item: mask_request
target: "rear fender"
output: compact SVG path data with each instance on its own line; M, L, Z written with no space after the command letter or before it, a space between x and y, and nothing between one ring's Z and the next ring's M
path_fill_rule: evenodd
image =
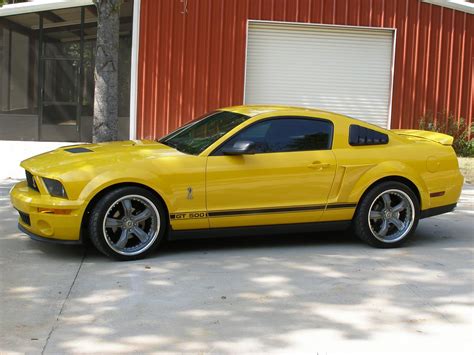
M365 171L355 183L348 193L347 201L359 201L367 190L374 184L383 179L386 179L393 176L395 181L398 178L403 178L408 180L414 184L418 190L421 199L420 204L422 209L429 208L430 201L427 187L419 175L414 169L403 163L398 161L387 161L374 166Z

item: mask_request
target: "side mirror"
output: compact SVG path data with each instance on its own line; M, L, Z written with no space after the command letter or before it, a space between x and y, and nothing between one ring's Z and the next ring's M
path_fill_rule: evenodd
M223 149L223 154L226 155L238 155L251 154L255 154L255 146L254 142L250 141L237 141L232 147Z

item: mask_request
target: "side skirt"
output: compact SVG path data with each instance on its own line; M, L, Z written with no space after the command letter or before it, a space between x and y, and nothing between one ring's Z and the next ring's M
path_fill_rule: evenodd
M220 228L187 230L174 230L170 227L168 234L168 239L171 240L196 239L202 239L228 237L247 236L272 235L281 234L306 233L311 232L344 230L350 227L351 221L320 222L293 224L284 224L257 226Z

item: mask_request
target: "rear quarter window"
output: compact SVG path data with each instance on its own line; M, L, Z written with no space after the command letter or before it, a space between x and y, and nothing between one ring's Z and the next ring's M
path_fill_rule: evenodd
M349 145L354 146L381 145L388 144L389 138L387 134L376 131L362 126L356 125L350 125L349 130Z

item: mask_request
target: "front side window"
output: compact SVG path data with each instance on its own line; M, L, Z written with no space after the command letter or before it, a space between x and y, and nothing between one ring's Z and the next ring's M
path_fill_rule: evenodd
M254 143L254 153L260 153L291 152L296 151L326 150L331 148L333 126L331 122L324 120L310 118L282 117L259 122L250 126L234 136L216 151L214 155L221 155L225 149L231 147L238 141L249 141Z
M226 111L215 111L180 128L168 135L160 139L159 142L174 148L185 153L195 155L199 154L216 141L228 132L248 119L248 116L238 113Z

